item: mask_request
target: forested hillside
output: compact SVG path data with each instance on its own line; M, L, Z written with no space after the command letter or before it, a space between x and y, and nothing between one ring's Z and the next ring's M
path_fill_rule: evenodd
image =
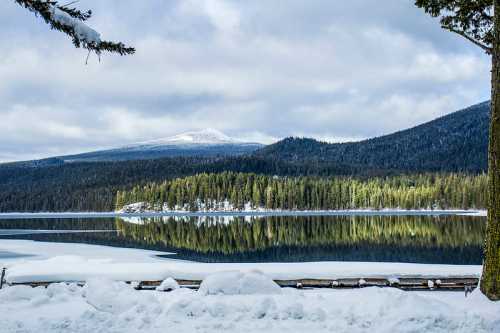
M88 163L84 162L37 167L32 167L28 165L12 164L0 165L0 212L42 211L109 211L114 209L116 191L120 189L128 189L135 185L153 181L160 181L205 172L217 173L225 171L246 172L275 175L337 175L356 174L356 170L346 167L324 163L291 163L263 158L244 156L240 157L212 158L167 158L163 159Z
M487 170L487 155L490 103L484 102L453 113L416 127L388 135L358 142L350 143L330 144L306 138L288 138L259 150L256 154L260 156L290 161L298 161L313 160L379 169L411 170L420 171L459 171L478 172Z
M489 111L488 103L482 103L411 129L382 137L354 143L336 144L323 143L310 139L286 139L250 155L239 156L181 157L145 160L103 162L77 162L69 163L57 158L34 161L0 164L0 212L25 211L108 211L114 209L117 190L127 191L135 186L203 173L238 172L275 176L351 176L362 179L371 177L428 172L462 172L476 174L486 171L487 139Z
M117 210L130 203L145 202L152 210L170 210L179 209L195 211L200 210L242 209L255 208L305 210L322 210L370 208L374 209L391 208L413 209L486 208L487 178L485 174L470 176L462 174L427 174L372 178L364 180L347 177L320 178L316 177L275 177L248 173L239 173L225 172L217 174L203 174L135 187L129 191L121 191L117 193Z

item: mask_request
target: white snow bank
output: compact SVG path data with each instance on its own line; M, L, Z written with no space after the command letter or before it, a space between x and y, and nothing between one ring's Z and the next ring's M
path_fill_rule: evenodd
M500 332L500 303L491 302L476 291L466 299L462 293L450 292L408 292L387 288L366 288L354 290L337 290L303 291L283 288L283 293L270 295L209 295L186 289L178 289L168 294L154 291L136 291L129 285L102 279L90 280L83 289L73 285L57 284L48 288L10 287L0 290L0 331L5 332L163 332L263 332L412 332Z
M469 211L462 213L461 213L457 215L470 216L474 216L487 217L487 210L479 210L477 211Z
M0 240L0 251L33 256L28 257L0 258L0 267L7 267L6 279L10 282L61 281L86 281L93 278L104 278L114 280L139 281L150 280L162 281L169 277L187 280L202 280L210 274L227 271L237 271L248 272L256 269L274 280L280 280L310 278L353 278L423 276L440 278L451 276L470 276L479 277L482 267L478 265L443 265L396 263L358 262L319 262L297 263L200 263L155 257L163 252L81 244L38 242L22 240Z
M83 288L82 293L82 297L84 297L87 303L99 311L114 314L122 313L131 308L141 303L137 293L135 293L133 287L123 282L115 282L105 279L90 279Z
M162 282L156 289L158 291L172 291L178 289L179 289L179 285L176 280L170 277L169 277L163 281Z
M0 213L0 219L20 219L33 218L38 219L42 218L46 219L55 218L85 218L108 217L144 217L181 216L195 217L204 216L230 216L234 217L249 216L390 216L394 215L399 216L426 216L449 215L468 215L485 216L486 211L482 210L466 210L460 209L438 210L423 209L417 210L391 209L383 209L379 210L369 209L335 210L279 210L265 209L233 210L229 208L225 210L209 210L194 212L183 210L172 210L159 212L149 211L133 213L127 213L118 211L110 212L37 212L27 213L23 212L11 213Z
M234 271L220 272L209 275L203 280L200 286L199 292L206 295L215 295L219 294L230 295L241 295L264 294L281 294L281 289L273 280L266 276L262 272L254 270L256 271L245 272Z
M6 275L6 281L16 283L42 281L48 282L57 281L85 281L98 277L107 279L128 281L163 280L169 277L185 280L203 280L210 274L227 271L236 271L247 272L257 269L274 280L314 278L320 279L339 278L355 278L421 276L433 277L470 276L479 277L481 270L481 266L467 265L442 265L391 263L361 262L324 262L288 263L203 263L162 260L154 262L116 262L110 259L88 259L78 256L58 256L49 259L41 260L22 260L9 266Z

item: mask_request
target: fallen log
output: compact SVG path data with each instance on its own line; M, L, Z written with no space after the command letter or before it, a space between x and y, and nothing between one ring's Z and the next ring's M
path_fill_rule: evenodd
M477 277L427 277L423 276L415 277L408 277L404 276L387 278L381 277L324 279L307 279L285 280L274 280L281 288L318 289L326 288L335 289L349 289L371 287L391 287L409 291L414 290L438 290L461 291L477 288L479 280ZM11 286L20 285L26 285L34 287L46 287L51 284L56 283L74 283L80 286L86 285L84 281L35 281L37 282L7 283ZM136 290L154 290L161 284L162 280L150 281L124 281L125 283L133 285ZM175 279L181 288L198 289L202 282L201 280L195 280Z

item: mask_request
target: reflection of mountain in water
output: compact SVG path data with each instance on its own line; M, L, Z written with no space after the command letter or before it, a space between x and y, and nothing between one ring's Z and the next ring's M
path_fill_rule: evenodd
M312 260L381 261L394 261L440 263L480 263L485 225L484 220L472 217L452 216L433 217L429 216L340 216L336 217L317 216L313 217L273 217L245 219L236 217L232 222L222 221L215 217L206 217L202 220L195 218L175 218L171 217L143 219L140 223L128 223L118 219L115 224L120 233L128 239L133 239L139 243L157 246L161 244L170 249L176 249L181 256L206 262L229 261L308 261Z

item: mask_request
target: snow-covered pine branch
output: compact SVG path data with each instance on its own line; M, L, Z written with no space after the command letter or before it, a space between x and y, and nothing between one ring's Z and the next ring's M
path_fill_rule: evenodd
M72 38L72 42L77 48L81 47L94 52L99 55L104 51L115 53L122 55L134 54L135 50L133 47L128 47L120 42L114 42L101 40L100 34L95 30L91 28L83 22L92 16L92 11L83 12L75 8L71 8L66 5L59 5L57 1L43 0L14 0L20 5L32 12L36 15L40 15L51 28L65 33Z

